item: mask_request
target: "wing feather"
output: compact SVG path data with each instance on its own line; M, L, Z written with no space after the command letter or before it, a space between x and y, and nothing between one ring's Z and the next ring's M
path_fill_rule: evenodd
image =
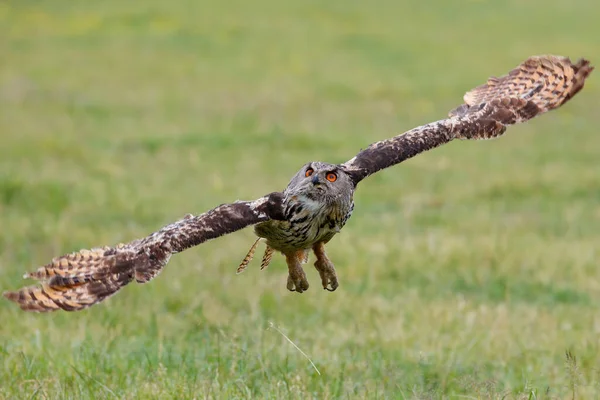
M372 144L341 166L352 176L355 184L377 171L395 165L420 153L457 139L477 140L494 138L502 135L508 126L526 121L546 112L557 108L564 104L583 88L585 80L594 69L586 59L580 59L576 64L566 57L548 55L530 57L508 74L499 78L491 77L486 84L479 86L464 94L464 104L451 111L448 118L415 128L395 137Z
M111 296L135 279L138 283L146 283L157 275L167 263L172 255L212 239L231 233L251 225L271 219L284 219L282 209L283 193L275 192L254 201L239 201L229 204L224 204L198 216L189 215L144 238L116 246L82 250L55 258L49 263L24 277L40 280L42 284L23 288L17 291L5 292L3 296L19 305L23 310L41 312L60 310L75 311L89 307Z

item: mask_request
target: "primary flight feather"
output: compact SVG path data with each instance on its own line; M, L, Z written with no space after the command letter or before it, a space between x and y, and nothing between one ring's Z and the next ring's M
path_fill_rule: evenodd
M17 303L23 310L40 312L58 310L74 311L84 309L109 297L133 280L143 284L155 277L169 261L171 255L210 240L252 225L258 238L238 268L238 273L243 271L252 259L259 241L263 240L267 243L260 269L267 267L275 250L285 255L288 268L287 289L301 293L310 287L302 267L311 249L316 256L315 267L318 271L325 289L333 291L339 286L334 266L325 253L324 246L344 225L354 210L353 194L359 182L376 172L399 163L420 153L456 139L478 140L500 137L508 126L528 120L562 105L583 88L585 80L593 69L587 60L581 59L573 64L569 58L557 56L534 56L526 60L507 75L489 80L465 94L463 104L452 111L447 118L415 128L395 137L371 144L346 163L336 165L315 161L306 164L295 174L284 191L272 193L254 201L241 201L221 205L199 216L189 215L144 238L116 246L83 250L56 258L25 277L40 280L41 284L3 293L5 297Z

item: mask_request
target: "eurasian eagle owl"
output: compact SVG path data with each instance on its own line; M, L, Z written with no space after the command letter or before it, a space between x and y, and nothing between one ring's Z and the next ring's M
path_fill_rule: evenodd
M508 74L499 78L491 78L484 84L466 93L463 104L451 112L447 118L415 128L398 136L372 144L345 163L337 165L311 161L300 169L283 192L275 192L253 201L239 201L219 206L199 216L190 215L144 238L120 245L79 251L59 257L25 277L42 280L41 285L4 293L5 297L19 304L22 309L31 311L80 310L104 300L132 281L144 283L155 277L166 264L171 255L214 238L254 225L258 238L237 270L244 271L262 238L267 242L261 269L268 265L275 250L285 255L289 271L287 289L301 293L309 288L302 266L311 248L316 257L315 266L321 275L323 288L333 291L339 286L333 263L326 256L324 246L344 225L354 209L353 195L359 182L375 172L399 163L420 153L456 139L478 140L500 137L509 125L526 121L547 111L560 107L582 89L585 80L594 68L584 59L573 64L568 58L556 56L536 56L528 59Z

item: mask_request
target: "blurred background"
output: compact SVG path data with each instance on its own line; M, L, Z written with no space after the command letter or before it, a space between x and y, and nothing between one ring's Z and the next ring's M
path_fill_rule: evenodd
M357 191L354 217L327 248L340 276L340 287L334 294L322 290L311 260L305 269L312 288L302 296L285 290L287 268L281 255L262 273L257 260L239 277L234 272L254 240L251 228L176 255L158 278L145 286L133 284L103 304L79 313L27 314L5 300L0 301L0 398L452 398L461 395L483 398L562 398L574 394L590 399L600 394L600 273L598 266L600 237L599 118L600 88L596 72L576 98L559 110L509 130L505 137L491 142L454 142L371 177ZM442 117L461 102L463 93L494 75L503 75L531 55L551 53L600 62L599 4L594 1L337 1L114 1L0 1L0 291L23 286L22 274L74 250L129 241L144 236L188 213L198 214L224 202L257 197L284 188L297 169L309 159L343 163L369 144ZM287 335L315 364L320 374L280 333Z

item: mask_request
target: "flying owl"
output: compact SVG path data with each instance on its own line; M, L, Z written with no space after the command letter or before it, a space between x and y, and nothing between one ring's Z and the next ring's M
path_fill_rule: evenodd
M502 135L508 126L529 120L545 112L559 107L580 91L593 68L585 58L573 63L569 58L549 55L530 57L507 75L498 78L494 77L465 94L464 103L449 113L450 117L415 128L395 137L372 144L344 164L332 164L316 161L305 164L293 177L283 192L274 192L253 201L240 201L221 205L198 216L189 215L144 238L116 246L83 250L55 258L48 264L24 276L42 281L40 285L26 287L16 291L3 293L6 298L17 303L24 310L41 312L57 310L75 311L89 307L109 297L131 282L146 283L155 277L167 263L172 255L207 241L252 225L258 238L238 268L238 273L247 268L261 240L267 244L260 269L266 268L275 252L283 253L288 267L287 289L300 293L310 288L303 267L311 250L317 258L313 265L318 270L324 290L335 291L339 284L334 265L326 255L325 246L342 228L351 216L354 208L353 195L359 183L372 174L455 139L475 140L496 138Z

